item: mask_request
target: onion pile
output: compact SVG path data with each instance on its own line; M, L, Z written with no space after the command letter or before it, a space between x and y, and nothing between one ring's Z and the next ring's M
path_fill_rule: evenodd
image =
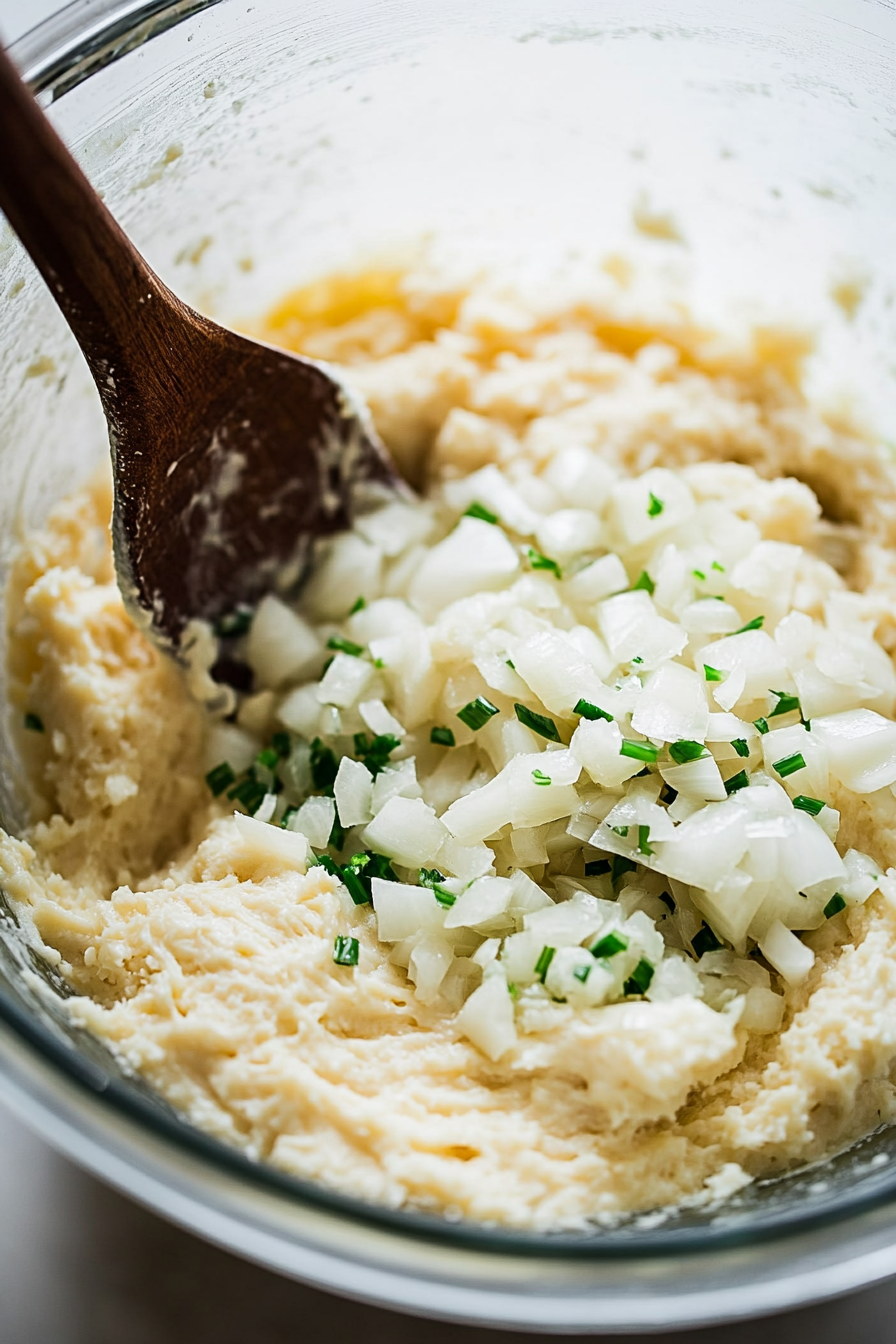
M209 737L210 786L243 807L237 820L244 843L289 866L322 863L346 891L346 936L369 900L384 955L405 970L420 1003L455 1014L459 1030L491 1059L500 1059L521 1034L547 1029L559 1003L585 1013L633 995L655 1001L695 995L757 1034L780 1028L787 991L805 981L815 957L799 936L870 897L882 874L872 857L837 845L841 800L896 787L896 677L862 597L809 549L768 537L740 508L747 480L752 504L777 488L744 468L705 464L624 478L588 449L568 448L539 470L523 461L504 472L494 465L441 485L419 504L389 503L322 547L296 607L268 596L229 649L252 668L255 690L242 698L236 722L215 724Z

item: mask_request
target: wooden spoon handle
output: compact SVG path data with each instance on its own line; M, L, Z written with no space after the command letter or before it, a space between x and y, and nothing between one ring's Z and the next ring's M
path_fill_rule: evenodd
M6 52L0 46L0 207L38 268L79 343L102 395L115 371L141 341L134 328L142 328L143 339L162 316L151 309L177 302L135 249L107 209L19 75Z

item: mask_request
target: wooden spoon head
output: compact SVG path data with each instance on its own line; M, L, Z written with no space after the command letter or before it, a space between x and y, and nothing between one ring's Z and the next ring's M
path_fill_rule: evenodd
M130 382L126 373L117 383L114 369L103 395L112 444L115 494L113 533L118 580L131 614L153 639L176 650L187 624L197 618L217 628L238 610L252 608L266 592L294 592L305 571L315 539L350 526L355 515L391 493L409 494L378 441L366 410L328 367L236 335L194 315L193 334L181 362L167 360L167 373L157 386Z

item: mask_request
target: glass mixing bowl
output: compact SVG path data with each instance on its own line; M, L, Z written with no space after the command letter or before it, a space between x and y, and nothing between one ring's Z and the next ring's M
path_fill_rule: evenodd
M752 0L340 0L148 0L81 0L22 40L14 54L116 215L167 282L188 300L226 321L250 321L292 285L334 267L416 254L424 239L454 257L520 270L589 265L606 252L623 252L689 292L699 315L717 323L783 317L818 329L809 387L835 409L851 399L891 439L896 341L895 155L896 11L884 0ZM545 1332L619 1332L732 1319L828 1297L896 1273L896 1131L881 1131L821 1168L753 1185L723 1206L581 1235L527 1235L366 1206L258 1165L194 1130L92 1039L70 1028L60 1007L67 988L27 948L5 904L0 927L0 1091L10 1105L63 1152L167 1217L257 1262L342 1294L426 1314ZM100 462L107 450L97 399L80 358L45 289L7 229L0 236L0 593L15 539ZM3 824L14 832L23 822L21 777L7 733L0 790ZM850 321L844 291L865 295Z

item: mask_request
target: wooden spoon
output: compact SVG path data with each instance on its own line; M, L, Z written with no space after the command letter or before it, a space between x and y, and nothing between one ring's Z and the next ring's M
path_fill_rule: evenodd
M389 492L408 493L374 433L367 410L327 366L239 336L191 310L162 283L121 230L0 48L0 206L42 275L81 348L99 392L109 430L114 480L113 542L118 581L130 613L157 642L176 652L188 623L196 617L219 628L273 589L291 590L301 578L313 539L351 525L355 513Z

